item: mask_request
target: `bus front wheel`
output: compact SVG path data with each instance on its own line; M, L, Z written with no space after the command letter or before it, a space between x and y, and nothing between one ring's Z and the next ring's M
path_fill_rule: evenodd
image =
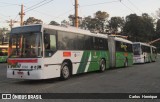
M61 70L61 78L60 76L61 80L67 80L70 76L70 71L68 63L64 62L62 65Z

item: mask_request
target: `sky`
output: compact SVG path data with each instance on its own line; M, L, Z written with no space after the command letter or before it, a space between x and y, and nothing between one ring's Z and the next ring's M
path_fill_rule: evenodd
M68 16L71 14L74 14L74 4L75 0L0 0L0 28L6 27L9 28L9 23L5 23L11 19L15 20L16 21L20 21L20 16L17 14L20 12L21 8L21 6L19 5L23 4L24 6L24 11L25 13L24 20L28 19L30 17L34 17L43 21L43 23L47 24L51 21L53 20L59 23L63 20L68 20ZM100 10L100 11L104 11L108 13L110 17L116 16L125 17L130 14L137 13L135 14L140 15L143 13L147 13L152 16L156 14L156 12L160 7L160 0L121 0L121 3L120 0L78 0L79 6L79 16L82 17L92 16L93 18L94 13ZM14 26L19 26L19 23L15 23Z

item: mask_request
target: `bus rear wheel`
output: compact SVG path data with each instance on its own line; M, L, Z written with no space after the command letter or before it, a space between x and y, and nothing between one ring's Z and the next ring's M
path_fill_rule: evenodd
M100 63L100 72L104 72L106 68L106 63L104 59L102 59Z
M63 62L65 63L62 64L61 71L61 78L60 76L61 80L67 80L70 76L70 71L68 63Z

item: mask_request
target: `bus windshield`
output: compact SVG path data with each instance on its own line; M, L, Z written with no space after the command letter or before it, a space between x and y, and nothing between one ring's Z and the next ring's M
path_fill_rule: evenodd
M141 53L141 49L140 44L133 44L133 51L134 55L140 55Z
M42 57L42 42L41 33L27 33L23 34L12 34L10 38L9 45L9 50L10 52L9 57L12 58L37 58Z

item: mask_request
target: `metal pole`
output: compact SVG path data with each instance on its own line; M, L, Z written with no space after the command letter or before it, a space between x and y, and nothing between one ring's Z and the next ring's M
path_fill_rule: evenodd
M78 22L79 24L78 19L78 0L75 0L75 27L79 28L78 27L79 25Z
M24 7L22 3L21 8L21 12L19 14L21 19L20 24L20 26L23 26L23 18L25 14L23 9Z

